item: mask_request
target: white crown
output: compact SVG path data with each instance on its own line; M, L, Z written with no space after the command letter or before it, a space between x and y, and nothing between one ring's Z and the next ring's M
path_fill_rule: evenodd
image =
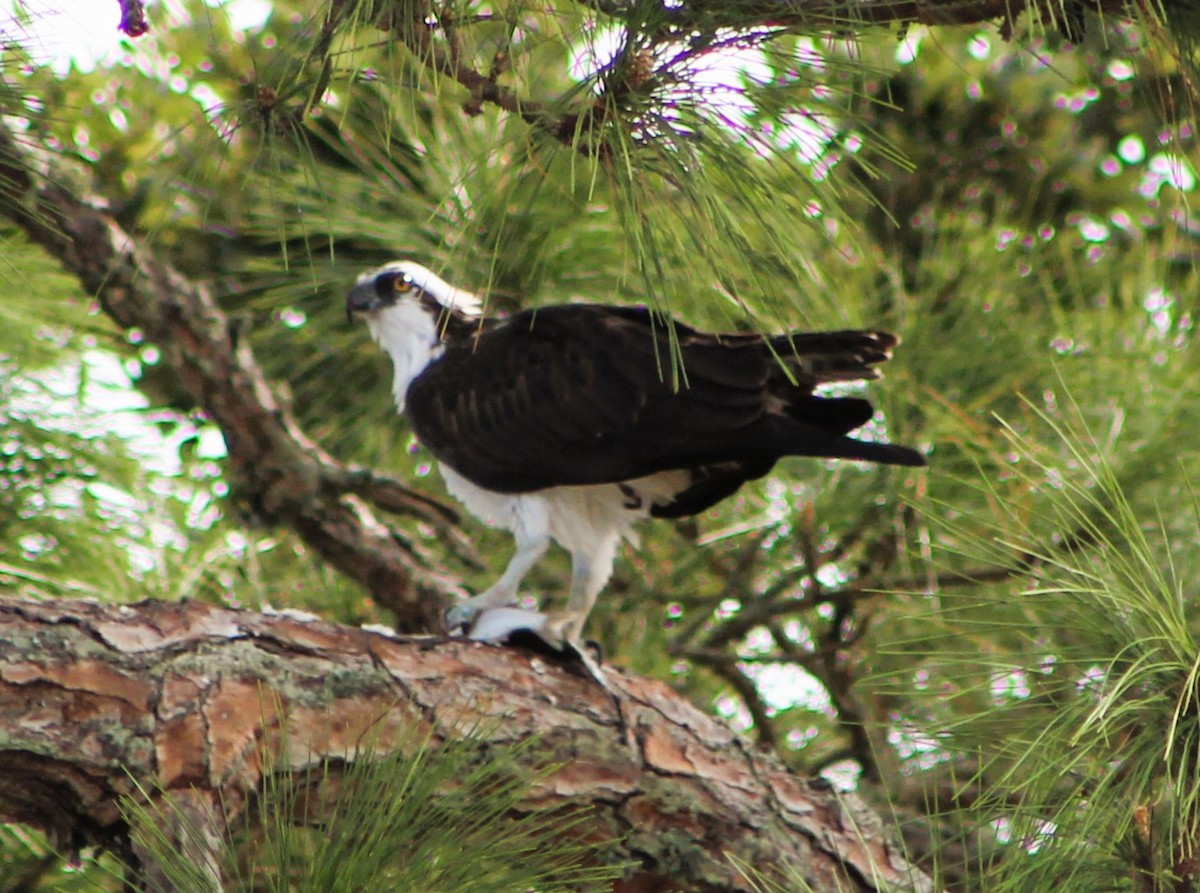
M467 316L481 316L483 311L483 303L478 295L453 286L420 264L412 261L394 261L358 276L357 284L373 280L382 274L391 272L404 274L418 287L434 298L442 307L455 310Z

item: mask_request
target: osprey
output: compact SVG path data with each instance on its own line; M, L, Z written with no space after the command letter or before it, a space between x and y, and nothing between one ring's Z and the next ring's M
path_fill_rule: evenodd
M773 334L706 334L638 307L572 304L521 311L505 318L483 317L480 300L413 262L401 261L362 274L347 298L348 316L361 316L394 365L393 398L419 440L436 459L449 492L484 523L512 531L517 552L493 586L449 611L446 622L481 638L492 638L498 622L484 622L484 615L517 603L519 583L554 540L570 552L573 573L565 612L526 615L549 641L579 646L585 620L609 577L621 539L637 542L631 525L641 517L676 518L697 514L732 494L746 481L762 477L784 456L828 457L906 466L924 466L922 455L903 446L856 440L846 435L872 418L871 404L857 397L818 396L818 384L873 379L899 339L879 330Z

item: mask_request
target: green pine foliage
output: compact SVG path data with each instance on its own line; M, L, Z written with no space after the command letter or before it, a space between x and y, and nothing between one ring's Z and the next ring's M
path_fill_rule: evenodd
M1037 412L1042 443L1007 430L1017 466L1012 488L988 487L994 511L979 531L965 538L961 525L942 540L947 567L965 561L998 569L997 580L933 593L880 643L879 662L904 665L870 681L876 692L902 707L900 755L918 781L906 793L924 803L924 819L960 834L962 864L946 864L944 853L933 855L934 864L952 878L967 874L980 889L1026 890L1173 889L1194 884L1198 800L1194 782L1200 735L1196 706L1197 621L1189 590L1194 589L1197 504L1188 498L1172 514L1134 507L1112 457L1111 445L1078 420L1062 425ZM1177 464L1166 473L1190 491L1186 469Z
M489 744L487 730L480 730L444 744L416 734L381 753L367 744L344 765L323 764L303 771L288 768L288 753L271 772L246 827L226 840L219 857L222 878L232 879L226 889L259 893L367 893L412 890L510 893L515 890L576 893L609 889L626 867L605 854L605 847L581 832L587 816L568 807L529 811L525 803L534 789L555 767L531 778L520 762L538 742L504 745ZM149 807L130 800L126 814L134 833L179 893L209 893L212 877L188 855L190 841L203 849L204 831L166 800Z

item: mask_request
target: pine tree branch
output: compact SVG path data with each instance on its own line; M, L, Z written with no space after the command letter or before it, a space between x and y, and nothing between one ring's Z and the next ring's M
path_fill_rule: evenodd
M768 711L767 706L756 684L738 666L739 660L736 655L722 652L700 651L684 652L686 658L697 665L707 668L730 685L741 699L750 715L759 744L765 748L772 748L778 744L778 733Z
M398 628L412 632L439 628L442 605L460 590L423 557L418 546L405 542L378 519L365 500L372 499L378 507L425 521L450 540L462 544L452 511L394 481L339 462L307 437L276 398L244 339L237 339L208 285L187 278L125 231L107 213L48 178L32 174L32 150L20 145L12 132L0 124L0 212L71 272L119 326L139 328L162 351L163 359L195 401L220 426L228 452L228 468L238 495L264 520L288 526L335 567L362 585L380 605L394 612Z
M725 619L703 638L703 649L720 649L743 638L755 628L777 620L812 610L817 605L826 604L841 608L858 602L887 597L889 593L926 592L930 582L927 577L884 579L873 576L836 589L826 590L800 598L781 595L776 598L751 599L743 601L741 610L735 615ZM1005 581L1029 572L1031 567L1021 565L1015 558L1013 564L988 566L958 571L944 571L936 579L938 590Z
M855 0L788 0L779 3L774 0L699 0L660 11L663 21L673 30L685 33L689 31L717 32L725 30L786 29L794 33L813 34L829 30L845 32L864 27L893 24L960 25L1000 20L1010 23L1025 10L1031 9L1040 14L1061 15L1061 10L1053 0L1034 2L999 0L894 0L884 3ZM628 4L584 0L584 5L594 8L602 7L606 14L621 20L636 16L636 0ZM1112 0L1101 0L1100 4L1088 8L1116 13L1124 11L1124 6Z
M863 28L896 24L963 25L998 21L1007 40L1018 16L1029 9L1041 22L1060 23L1065 15L1062 0L894 0L884 3L867 0L737 0L706 0L656 8L648 21L644 4L614 0L578 0L579 4L636 30L647 28L645 54L653 57L652 47L678 42L687 35L733 33L850 33ZM604 147L588 137L587 131L604 121L631 87L626 78L616 78L601 94L573 111L552 111L553 103L522 96L519 90L498 83L498 75L510 66L498 66L494 58L488 71L467 56L451 12L423 3L385 5L375 23L383 30L395 31L413 56L430 71L453 79L470 93L462 108L470 115L479 114L484 105L493 105L521 118L533 128L586 154L602 152ZM353 5L341 0L331 0L312 59L321 67L316 88L310 93L309 106L319 102L333 70L332 41L340 27L354 24ZM120 0L122 12L121 30L134 38L150 30L143 4L138 0ZM1098 0L1086 7L1102 14L1125 15L1125 0Z
M59 846L105 845L130 855L129 833L117 803L136 793L134 781L194 814L215 817L214 837L245 810L267 767L288 758L296 769L354 757L370 731L384 747L415 726L443 741L468 729L494 728L497 740L540 739L527 758L542 767L562 763L535 792L530 808L568 803L586 807L593 820L567 833L618 840L623 855L643 866L626 889L749 890L730 865L729 854L770 874L788 865L819 890L930 890L929 880L906 864L879 829L867 830L853 820L861 807L791 776L774 757L752 748L661 683L608 670L613 695L585 677L519 650L454 640L392 638L358 629L191 603L148 602L130 607L62 599L41 603L0 598L0 725L6 732L0 755L0 815L47 829Z
M424 16L413 15L401 22L389 20L388 27L397 29L401 39L414 58L435 74L451 78L468 91L469 97L463 105L464 112L472 116L480 114L484 105L493 105L507 112L517 115L535 130L551 137L564 145L572 146L585 155L595 150L594 142L585 133L588 127L598 125L604 116L606 103L603 97L597 98L574 112L554 113L546 103L523 97L513 88L499 84L498 77L506 69L494 57L489 64L489 73L485 74L467 59L454 24L438 18L440 29L447 39L440 43L427 20L435 17L432 7L413 6L413 11L424 9Z
M895 0L883 3L866 0L765 0L705 0L665 6L657 4L651 10L638 0L577 0L581 6L597 11L630 30L628 45L640 47L639 57L653 60L657 51L680 45L701 35L717 36L734 34L757 35L760 41L785 33L813 35L824 33L852 34L861 29L899 24L962 25L999 21L1003 37L1009 40L1017 17L1027 10L1044 23L1061 26L1072 6L1064 7L1062 0ZM485 75L483 61L469 58L453 17L429 2L394 7L376 22L383 30L394 30L416 60L429 71L453 79L470 93L462 108L469 115L479 114L484 105L492 105L522 118L531 128L585 154L605 154L605 142L594 133L605 123L616 120L624 99L653 81L655 76L636 64L623 67L615 59L598 93L574 109L557 110L555 99L523 96L520 89L499 84L495 59ZM1103 14L1126 15L1125 0L1099 0L1086 8Z

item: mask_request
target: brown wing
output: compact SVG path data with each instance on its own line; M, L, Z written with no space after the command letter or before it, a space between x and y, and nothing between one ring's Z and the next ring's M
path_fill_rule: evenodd
M860 399L812 397L812 386L828 377L871 377L870 364L886 358L892 336L858 332L771 338L748 335L717 336L655 320L647 310L589 305L567 305L522 313L464 340L448 343L445 353L411 384L405 403L414 431L433 454L482 487L503 492L523 492L551 486L625 481L659 470L741 462L756 470L787 454L834 456L911 464L921 461L909 450L857 442L841 436L870 418L870 406ZM783 373L781 357L793 375ZM671 371L682 367L680 381Z

